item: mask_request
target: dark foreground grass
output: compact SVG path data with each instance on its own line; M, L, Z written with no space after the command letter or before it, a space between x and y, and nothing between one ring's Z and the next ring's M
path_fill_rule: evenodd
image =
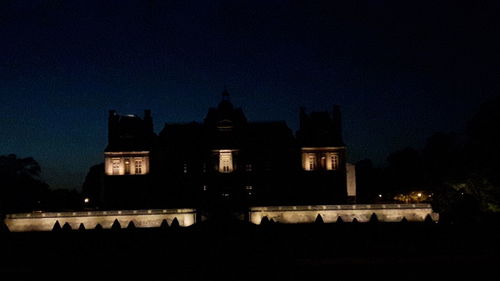
M26 233L0 233L0 245L1 249L0 280L49 279L56 280L340 280L500 280L500 274L500 228L495 224L449 225L416 223L361 223L290 225L275 224L260 226L236 222L228 224L199 224L188 228L97 230Z

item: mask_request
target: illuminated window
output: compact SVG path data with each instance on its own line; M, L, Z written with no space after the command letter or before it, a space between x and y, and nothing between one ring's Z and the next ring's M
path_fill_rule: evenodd
M323 155L321 158L320 163L321 169L326 169L326 157Z
M337 170L339 165L339 160L338 155L335 154L331 156L331 164L332 170Z
M188 166L187 163L184 163L183 168L183 173L186 174L187 174L188 170Z
M125 159L124 164L125 164L124 169L125 167L125 174L128 175L130 174L130 161L129 159Z
M309 158L309 170L315 170L315 166L316 158L314 155L310 155Z
M246 185L245 188L247 190L253 190L253 186L251 185Z
M105 171L106 175L122 175L147 174L148 170L149 156L147 151L142 152L105 152Z
M142 174L142 160L135 160L135 174Z
M120 171L120 159L113 159L112 162L112 171L113 175L119 175Z
M219 153L219 172L224 173L229 173L233 171L232 153L228 150L221 150Z

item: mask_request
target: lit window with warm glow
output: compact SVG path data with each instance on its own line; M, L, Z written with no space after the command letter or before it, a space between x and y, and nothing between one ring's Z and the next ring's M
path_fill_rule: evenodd
M302 147L302 166L303 170L308 171L330 171L342 169L344 164L341 158L346 147Z
M337 170L339 166L339 158L337 154L332 154L331 157L331 170Z
M129 175L130 173L130 161L129 159L125 159L124 163L125 165L125 175Z
M140 160L135 160L135 174L142 174L142 161Z
M315 166L316 158L314 155L310 155L308 158L309 160L308 165L309 163L309 169L307 170L315 170Z
M219 172L224 173L229 173L233 171L233 165L232 152L229 150L221 150L219 153Z
M105 152L105 175L143 175L149 173L149 151L133 151L131 152Z
M113 159L112 162L112 174L115 175L119 175L120 173L120 159Z

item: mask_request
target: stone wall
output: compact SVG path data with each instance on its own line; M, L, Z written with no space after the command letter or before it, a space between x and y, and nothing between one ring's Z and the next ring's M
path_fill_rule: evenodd
M180 226L186 227L196 223L196 209L156 209L154 210L124 210L102 211L68 212L60 212L50 213L40 212L16 214L10 214L6 216L5 223L11 232L37 231L51 231L57 220L61 227L67 222L73 229L78 229L81 223L86 229L94 229L98 223L105 229L110 228L116 219L124 229L132 221L136 227L142 228L155 227L159 227L164 219L170 226L175 217L178 221Z
M259 225L263 217L267 217L269 220L273 219L273 221L283 223L314 223L319 213L325 223L329 223L336 222L339 216L345 222L352 222L355 217L358 222L368 222L373 213L375 213L379 221L388 222L400 222L404 217L409 221L424 221L428 214L434 221L438 221L439 215L433 212L430 204L377 204L363 205L359 205L324 205L302 206L283 206L261 207L251 207L249 216L252 223Z

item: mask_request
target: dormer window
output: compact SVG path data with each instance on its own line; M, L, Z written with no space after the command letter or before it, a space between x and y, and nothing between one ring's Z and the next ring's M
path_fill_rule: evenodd
M232 130L233 126L233 122L231 120L225 119L218 122L217 123L217 127L219 131L228 131Z

